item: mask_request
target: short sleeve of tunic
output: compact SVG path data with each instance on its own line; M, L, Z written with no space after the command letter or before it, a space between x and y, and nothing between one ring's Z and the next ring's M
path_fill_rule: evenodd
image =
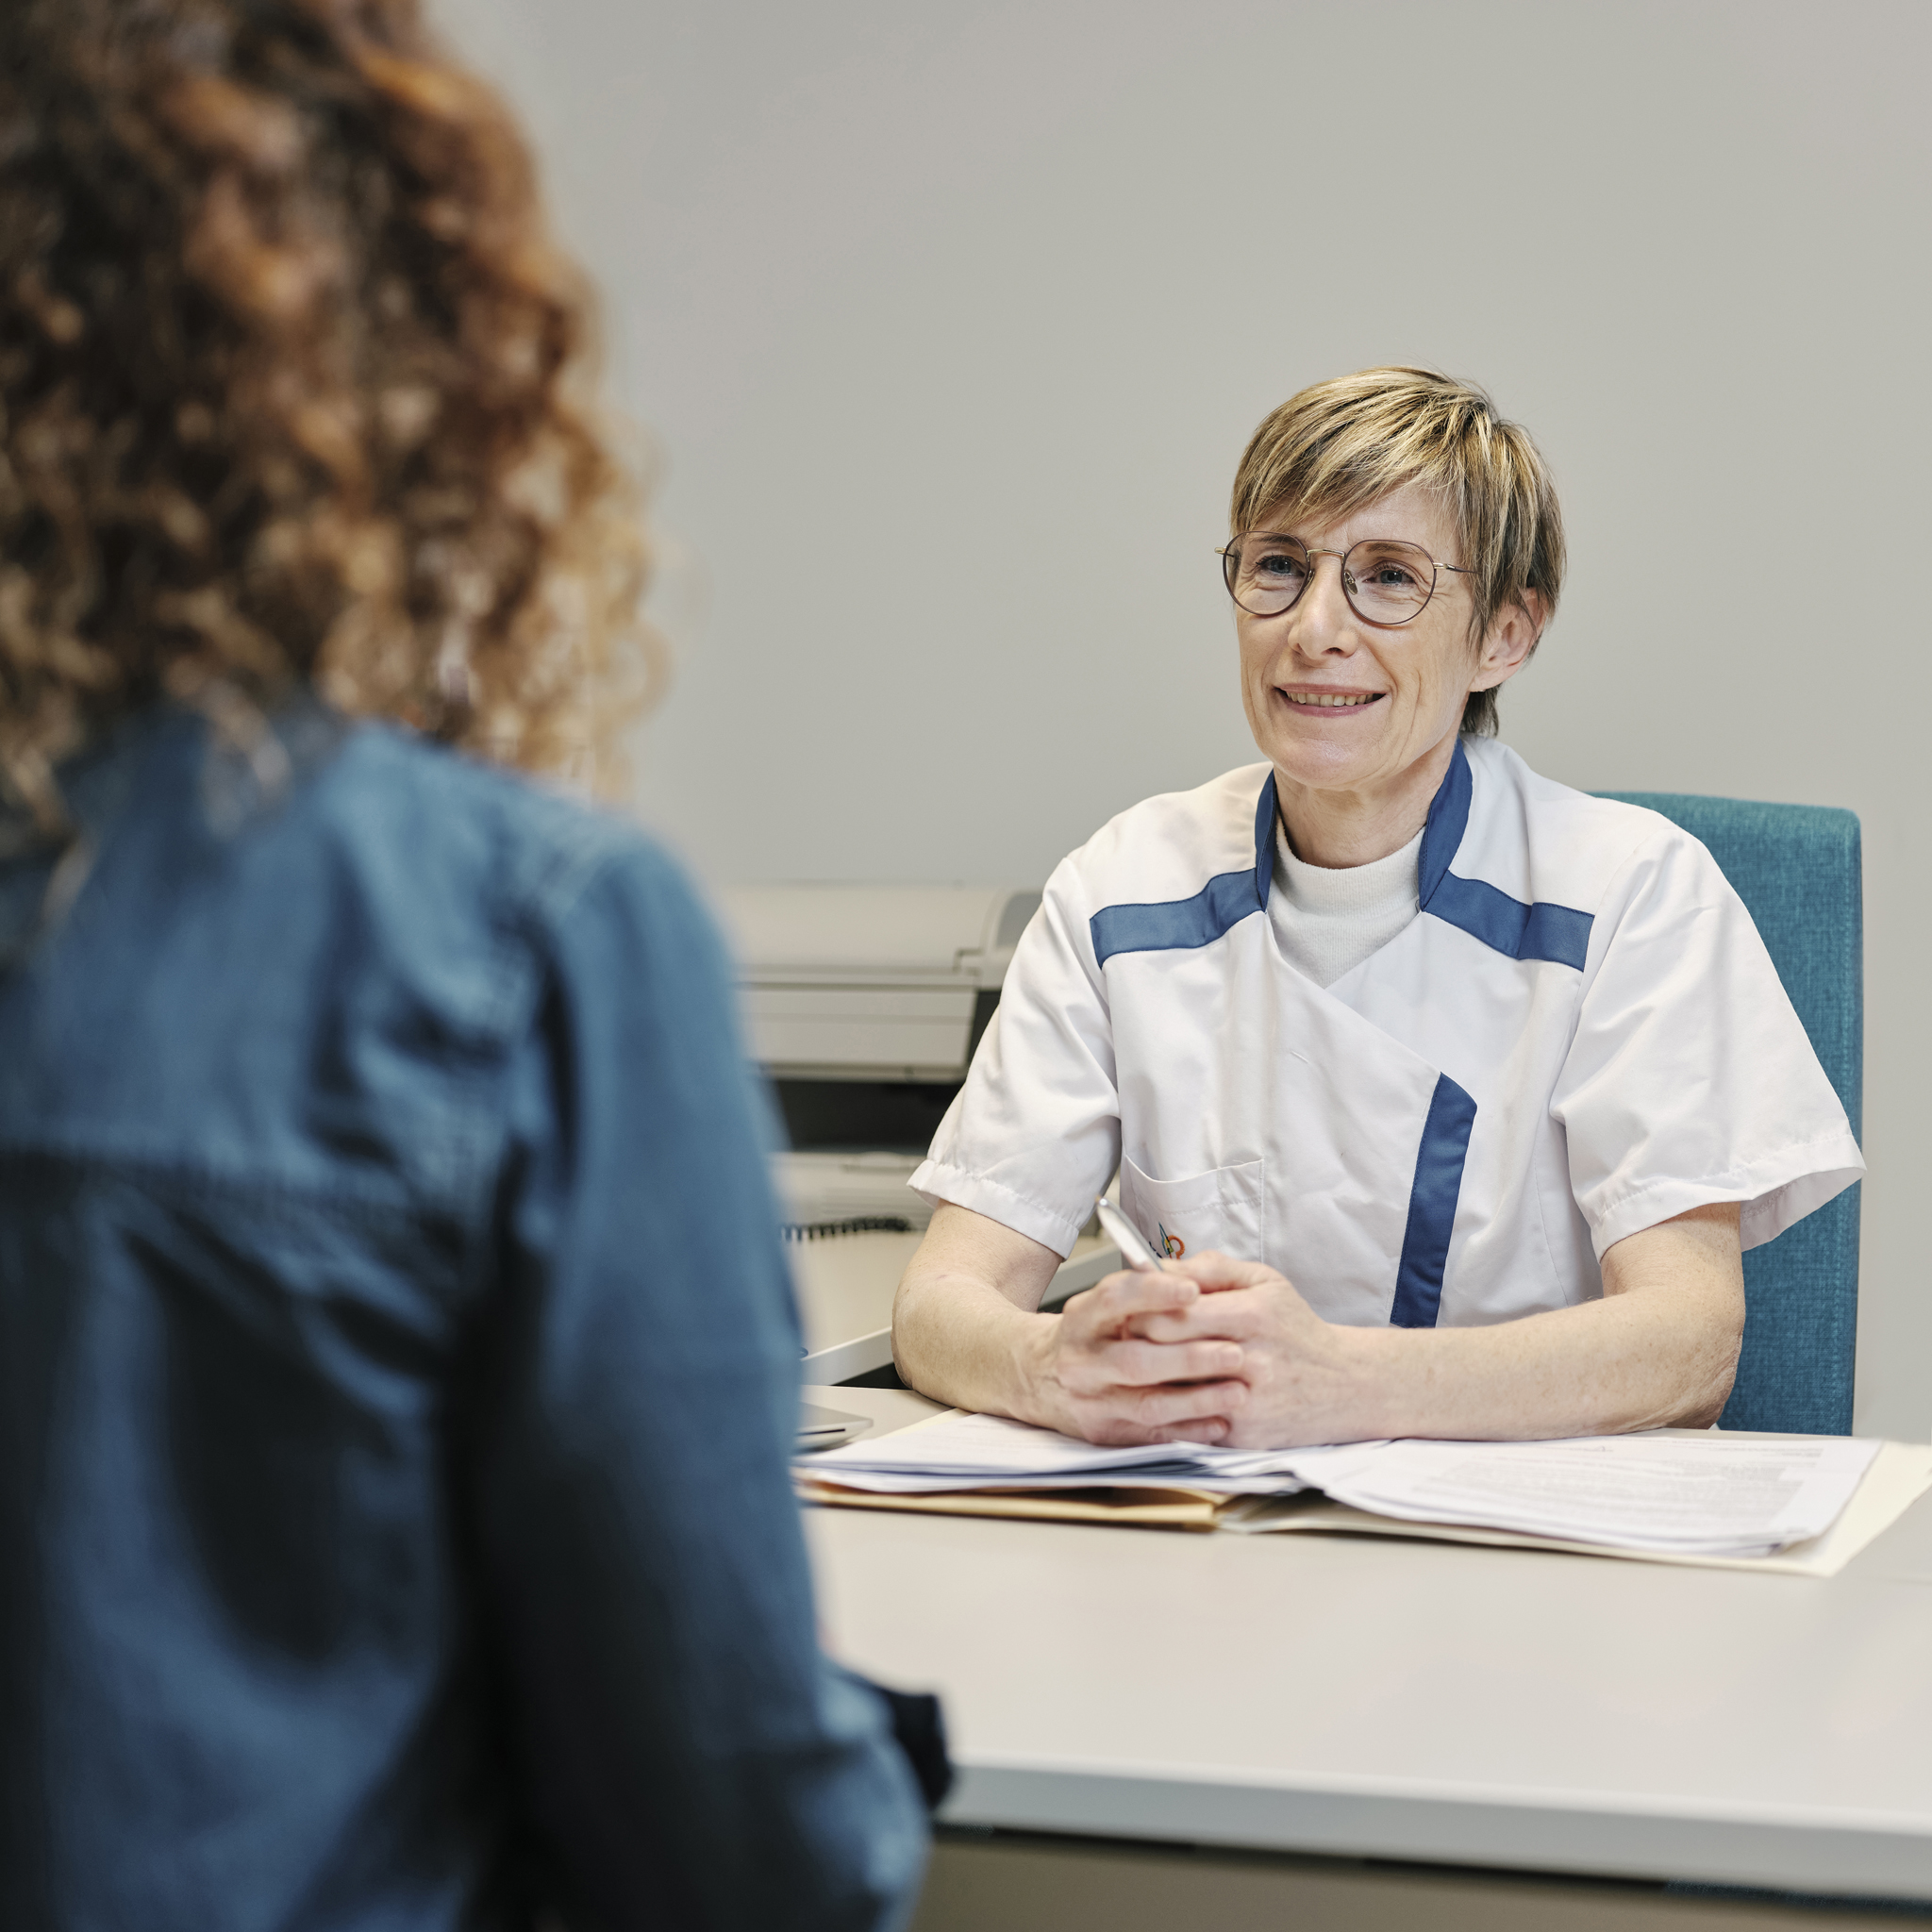
M928 1158L911 1176L911 1186L930 1202L962 1205L1038 1241L1064 1256L1070 1253L1097 1196L1119 1164L1121 1142L1114 1050L1105 988L1088 928L1089 912L1076 853L1058 867L1008 967L999 1006L980 1042L967 1079L938 1129Z
M1824 1073L1747 909L1702 843L1660 820L1610 882L1596 917L1574 1038L1551 1099L1551 1114L1565 1128L1572 1189L1600 1257L1613 1242L1700 1205L1739 1200L1745 1248L1768 1241L1859 1178L1863 1163L1841 1105Z

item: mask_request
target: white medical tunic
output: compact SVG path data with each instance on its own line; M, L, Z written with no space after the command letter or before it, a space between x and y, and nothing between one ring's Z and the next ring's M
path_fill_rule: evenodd
M1123 1208L1153 1245L1174 1255L1214 1249L1277 1267L1329 1321L1421 1326L1489 1324L1599 1296L1601 1254L1615 1241L1702 1204L1740 1201L1743 1246L1764 1243L1857 1179L1864 1167L1848 1124L1747 912L1703 845L1657 813L1543 781L1496 741L1460 740L1420 847L1417 914L1394 938L1324 991L1286 963L1266 911L1273 873L1275 781L1265 763L1132 807L1058 866L1009 967L998 1011L912 1185L929 1200L960 1204L1066 1254L1118 1163Z

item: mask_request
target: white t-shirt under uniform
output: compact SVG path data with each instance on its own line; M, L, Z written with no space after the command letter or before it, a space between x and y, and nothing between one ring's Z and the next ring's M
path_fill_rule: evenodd
M1316 985L1325 989L1394 938L1419 911L1417 882L1422 832L1393 855L1352 868L1325 869L1296 858L1277 822L1274 883L1266 910L1284 958Z
M1616 1241L1700 1205L1738 1200L1746 1248L1767 1241L1857 1179L1863 1164L1846 1121L1747 913L1703 845L1657 814L1547 782L1495 741L1461 740L1414 852L1413 912L1397 903L1397 854L1363 907L1323 909L1318 895L1353 891L1278 852L1273 771L1259 764L1124 811L1057 868L1008 971L998 1011L912 1185L928 1198L965 1205L1066 1254L1118 1162L1123 1208L1151 1241L1173 1252L1221 1251L1277 1266L1328 1320L1418 1326L1491 1323L1598 1296L1601 1254ZM1374 949L1350 960L1347 928L1374 918ZM1277 932L1277 865L1291 901Z

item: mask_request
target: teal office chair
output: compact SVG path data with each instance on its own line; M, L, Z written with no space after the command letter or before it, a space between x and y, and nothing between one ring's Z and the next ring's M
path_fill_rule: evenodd
M1862 911L1860 826L1856 814L1840 809L1676 794L1606 793L1662 814L1704 842L1752 914L1810 1041L1845 1109L1855 1135L1862 1133ZM1720 1423L1727 1428L1836 1434L1852 1430L1859 1231L1859 1189L1856 1186L1742 1259L1748 1312L1737 1379Z

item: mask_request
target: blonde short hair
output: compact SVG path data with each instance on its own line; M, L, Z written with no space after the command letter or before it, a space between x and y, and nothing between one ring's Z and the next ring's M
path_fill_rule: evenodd
M1352 514L1407 484L1419 485L1439 496L1457 525L1461 555L1452 559L1472 573L1472 645L1482 640L1498 612L1531 591L1541 600L1544 625L1555 611L1566 563L1560 508L1550 472L1526 430L1502 417L1486 392L1474 385L1420 368L1385 366L1305 388L1273 411L1254 433L1238 468L1230 506L1230 533L1238 536L1271 516L1328 521ZM1497 729L1494 690L1469 693L1461 729L1490 736Z

